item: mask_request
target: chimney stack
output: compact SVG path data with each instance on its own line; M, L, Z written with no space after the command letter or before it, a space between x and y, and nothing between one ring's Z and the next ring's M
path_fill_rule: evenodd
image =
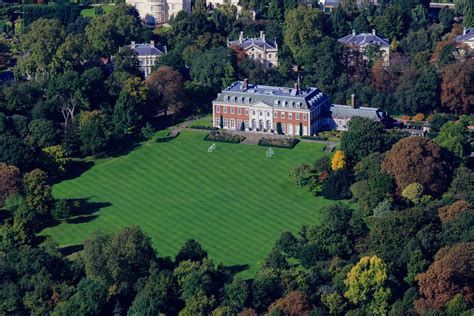
M357 108L356 103L356 101L355 94L351 94L351 107L352 109L356 109Z
M467 31L467 29L465 26L463 29L463 35L466 35Z
M265 41L265 35L264 31L260 31L260 39L263 41Z
M376 35L376 30L374 29L372 29L372 35L376 36L374 35Z
M296 90L296 94L300 93L299 92L299 83L297 82L295 83L294 84L294 90Z
M355 36L356 34L356 32L354 28L352 31L352 35Z
M150 45L154 47L155 45L155 41L154 40L150 40Z
M242 43L243 43L243 33L244 35L243 31L241 31L239 37L239 42Z
M136 41L131 41L131 42L130 48L133 49L134 49L136 45L135 42Z
M248 88L248 80L246 77L243 81L243 90L247 90Z

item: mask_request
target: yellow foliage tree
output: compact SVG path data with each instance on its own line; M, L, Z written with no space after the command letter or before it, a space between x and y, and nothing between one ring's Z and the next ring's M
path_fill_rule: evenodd
M344 152L340 150L337 150L334 155L331 162L331 166L332 170L337 171L335 170L343 169L346 165L346 157Z
M352 268L344 282L348 289L343 295L351 302L364 308L370 313L376 315L387 315L388 301L392 291L386 285L388 277L388 268L386 263L380 258L376 256L365 256L354 266Z

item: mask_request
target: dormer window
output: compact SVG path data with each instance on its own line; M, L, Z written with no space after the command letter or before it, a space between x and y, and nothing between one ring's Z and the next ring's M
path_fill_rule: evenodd
M234 96L234 102L237 102L237 98L238 97Z
M244 97L241 97L241 98L240 102L243 103L244 103Z
M230 96L226 96L226 101L230 101L231 97L230 99Z
M248 101L249 104L250 102L251 104L252 100L249 96Z

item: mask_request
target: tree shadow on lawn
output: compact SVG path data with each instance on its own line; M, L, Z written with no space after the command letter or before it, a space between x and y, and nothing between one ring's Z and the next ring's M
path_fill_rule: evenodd
M94 162L90 161L74 160L69 163L69 164L65 173L60 177L56 179L55 183L59 183L59 182L76 178L80 176L85 172L94 166Z
M233 275L237 274L241 272L249 269L249 265L247 264L236 264L238 265L226 266L225 265L224 269Z
M107 207L112 206L112 203L108 202L92 202L89 200L93 197L86 197L88 198L71 199L67 199L68 204L73 205L73 210L72 208L70 217L66 222L72 224L86 223L92 221L100 215L95 214L100 210Z
M59 250L63 256L68 256L81 251L85 248L84 247L82 244L74 244L76 245L71 245L60 247Z

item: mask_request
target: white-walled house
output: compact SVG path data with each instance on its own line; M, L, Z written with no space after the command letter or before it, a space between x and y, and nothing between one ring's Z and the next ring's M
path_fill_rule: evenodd
M191 0L126 0L126 3L135 7L137 10L141 18L146 24L150 25L154 25L166 23L174 16L176 16L178 12L182 11L191 12Z
M230 47L239 47L244 50L244 51L248 57L260 62L266 67L271 68L278 66L278 45L276 41L272 42L266 40L265 34L262 30L260 33L260 37L254 38L248 38L244 37L244 33L240 31L239 40L229 41L228 39L227 45Z

